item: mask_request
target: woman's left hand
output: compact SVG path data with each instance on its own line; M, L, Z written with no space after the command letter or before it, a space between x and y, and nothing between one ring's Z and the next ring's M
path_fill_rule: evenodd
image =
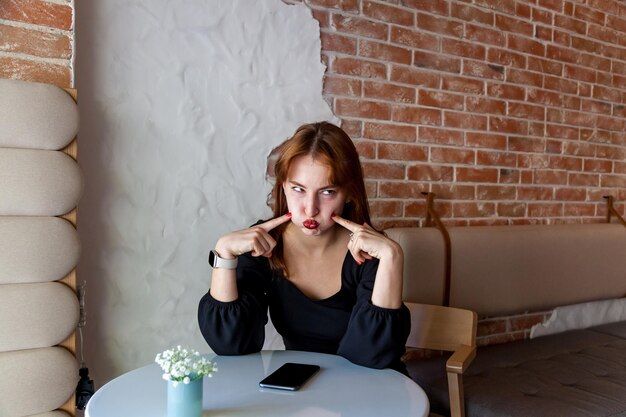
M378 258L380 262L377 269L375 281L371 297L371 303L379 307L394 309L400 308L402 304L403 253L402 249L399 244L373 229L369 224L360 225L336 215L332 217L335 222L351 232L348 248L356 262L360 265L367 259Z
M395 257L402 254L401 249L397 243L378 232L366 223L360 225L336 215L332 217L335 222L351 232L348 248L356 262L360 264L367 259L376 258L380 260L391 260Z

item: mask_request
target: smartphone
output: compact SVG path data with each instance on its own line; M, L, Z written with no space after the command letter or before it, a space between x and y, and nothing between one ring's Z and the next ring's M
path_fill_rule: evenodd
M318 371L320 370L320 366L311 364L293 363L285 363L280 367L261 381L259 382L260 387L296 391L310 378Z

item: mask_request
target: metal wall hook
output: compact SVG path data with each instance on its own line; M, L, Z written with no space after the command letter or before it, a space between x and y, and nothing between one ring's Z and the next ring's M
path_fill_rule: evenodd
M614 207L613 205L614 197L610 195L603 196L607 201L607 223L611 223L611 216L612 214L616 216L619 221L626 227L626 221L617 211Z

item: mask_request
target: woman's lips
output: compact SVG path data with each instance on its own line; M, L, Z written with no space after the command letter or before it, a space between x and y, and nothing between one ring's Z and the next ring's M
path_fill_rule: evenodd
M308 219L303 222L303 226L308 229L316 229L319 227L319 223L317 221L310 219Z

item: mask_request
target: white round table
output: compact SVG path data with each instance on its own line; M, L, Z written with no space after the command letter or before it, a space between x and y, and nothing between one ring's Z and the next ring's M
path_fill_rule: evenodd
M376 370L356 365L340 356L308 352L288 351L264 351L259 353L239 356L224 356L206 355L216 362L219 370L212 378L203 378L203 416L220 417L226 416L317 417L427 417L429 410L429 403L424 391L411 379L393 370ZM161 378L162 372L158 365L153 364L129 372L109 382L97 391L87 405L86 417L166 417L166 403L167 383ZM320 365L321 370L299 390L295 392L260 388L259 381L286 362L300 362Z

